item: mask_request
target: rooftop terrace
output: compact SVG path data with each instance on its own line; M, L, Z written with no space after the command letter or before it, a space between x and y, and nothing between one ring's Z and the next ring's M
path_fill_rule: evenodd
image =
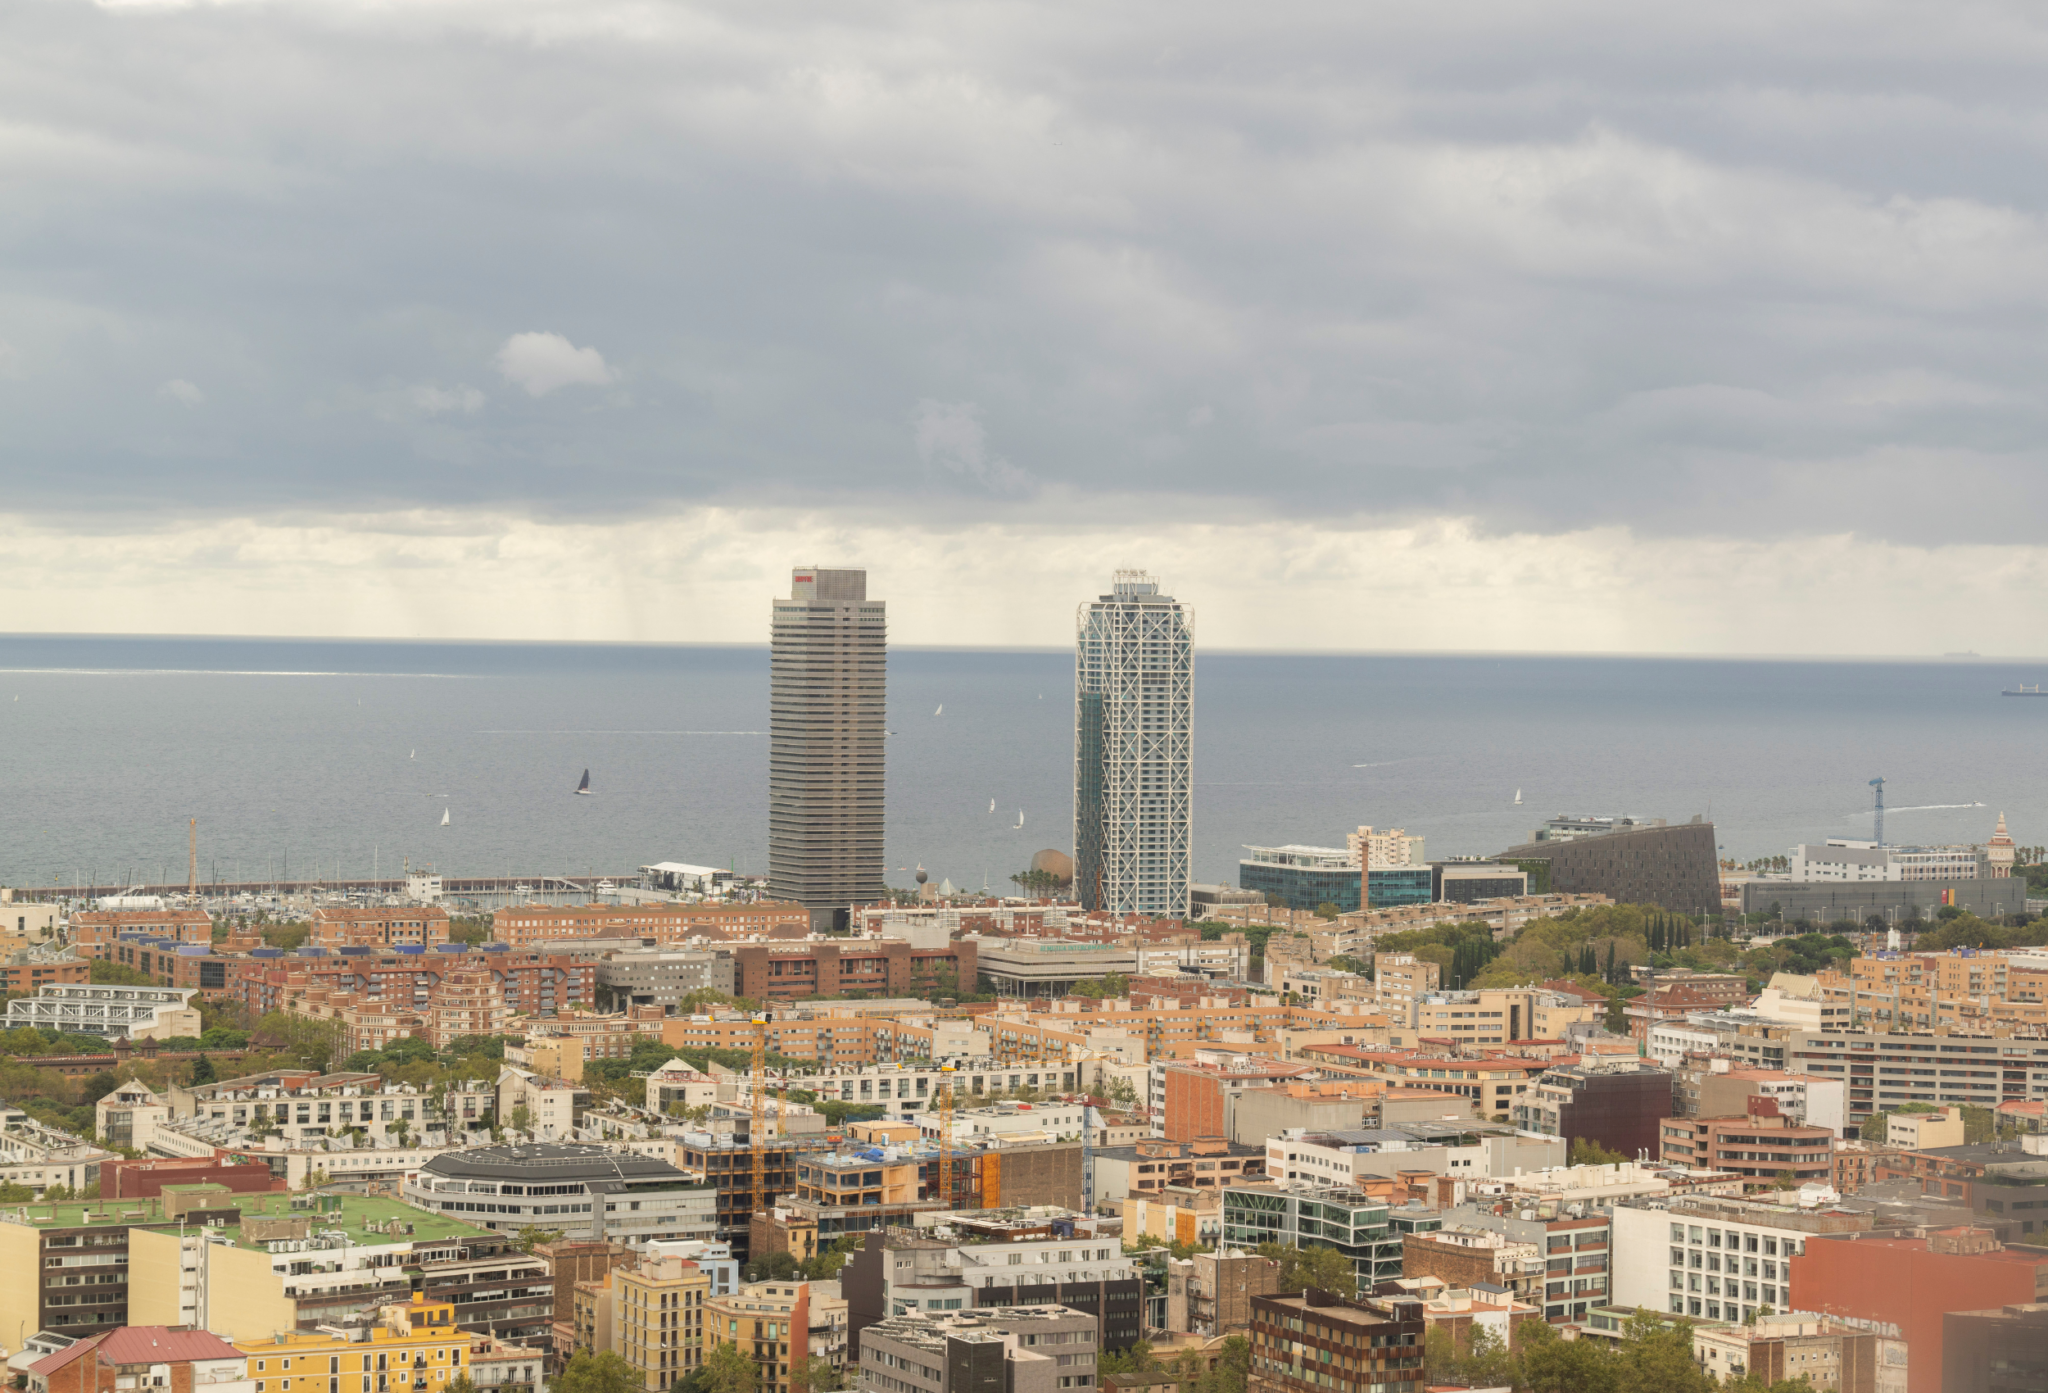
M369 1243L429 1243L451 1239L493 1236L486 1230L438 1213L431 1213L396 1200L350 1194L323 1196L329 1201L340 1201L337 1207L323 1211L293 1208L291 1194L223 1194L217 1202L221 1208L238 1210L245 1217L289 1218L300 1214L313 1220L313 1229L338 1229L365 1236ZM0 1206L0 1221L44 1229L82 1227L175 1227L178 1221L166 1218L161 1200L146 1200ZM392 1221L413 1226L413 1234L384 1235L375 1229ZM244 1245L240 1224L211 1230Z

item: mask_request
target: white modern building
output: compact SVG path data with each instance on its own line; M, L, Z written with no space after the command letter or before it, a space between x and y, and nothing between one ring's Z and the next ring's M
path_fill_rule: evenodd
M1139 571L1117 571L1111 592L1081 606L1077 618L1075 748L1075 891L1084 909L1186 918L1191 874L1193 683L1192 611L1161 591L1156 579Z
M1250 969L1250 949L1246 942L1207 941L1193 944L1138 945L1135 949L1137 962L1136 975L1169 977L1186 974L1230 981L1244 981Z
M1265 1174L1275 1180L1310 1181L1326 1185L1355 1186L1365 1178L1391 1178L1402 1172L1426 1171L1466 1179L1498 1179L1564 1167L1568 1158L1565 1139L1506 1133L1476 1136L1450 1124L1419 1124L1397 1129L1298 1133L1267 1139Z
M124 986L93 984L44 984L36 995L9 1001L5 1023L10 1030L24 1026L112 1038L142 1039L198 1036L201 1032L200 1012L188 1004L199 989L150 986Z
M1880 845L1874 842L1832 839L1822 844L1803 844L1792 847L1788 879L1795 882L1866 882L1976 879L1987 878L1988 862L1985 849L1975 845L1923 846Z
M1784 1310L1790 1300L1790 1259L1803 1252L1805 1243L1816 1234L1868 1226L1856 1217L1804 1211L1729 1198L1674 1201L1665 1209L1618 1204L1612 1212L1613 1305L1646 1308L1711 1320L1748 1321L1762 1305Z

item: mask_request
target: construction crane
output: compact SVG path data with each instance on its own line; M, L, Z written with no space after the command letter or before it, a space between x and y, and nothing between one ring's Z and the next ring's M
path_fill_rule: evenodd
M196 896L196 816L190 820L189 829L188 868L188 896Z
M952 1064L942 1064L938 1083L940 1116L938 1175L938 1196L951 1210L953 1202L950 1151L954 1104L953 1087L955 1068Z
M752 1215L765 1207L765 1183L766 1159L764 1146L766 1081L765 1066L769 1016L764 1013L754 1017L755 1035L751 1065L751 1120L749 1137L751 1158L751 1193L748 1213L750 1232Z

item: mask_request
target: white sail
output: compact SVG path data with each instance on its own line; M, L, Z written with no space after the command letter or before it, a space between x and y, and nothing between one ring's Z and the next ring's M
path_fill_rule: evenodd
M1513 801L1516 805L1520 805L1523 801L1522 792L1518 787Z
M445 826L450 825L450 810L444 807L444 813L440 825Z
M934 715L937 716L942 715L943 711L943 703L940 703L935 710Z

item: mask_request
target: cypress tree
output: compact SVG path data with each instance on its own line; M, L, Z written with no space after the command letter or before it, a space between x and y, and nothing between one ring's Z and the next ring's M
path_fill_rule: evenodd
M1614 941L1610 940L1607 954L1605 980L1611 985L1617 984L1616 971L1616 945Z

